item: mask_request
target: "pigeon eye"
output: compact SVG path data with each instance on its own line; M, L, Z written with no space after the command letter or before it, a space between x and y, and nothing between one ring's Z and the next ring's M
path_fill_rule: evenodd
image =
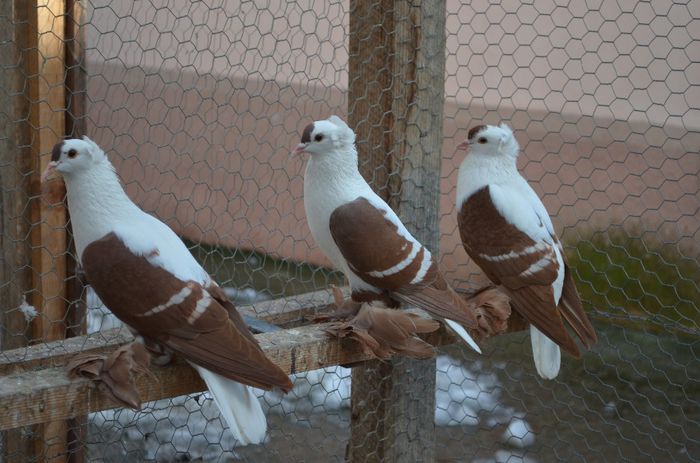
M316 142L321 142L323 140L324 136L321 134L317 134L314 138Z
M481 137L478 139L478 143L483 144L487 143L487 138L485 137Z
M75 149L70 149L67 154L68 158L72 159L76 157L78 153L77 152Z

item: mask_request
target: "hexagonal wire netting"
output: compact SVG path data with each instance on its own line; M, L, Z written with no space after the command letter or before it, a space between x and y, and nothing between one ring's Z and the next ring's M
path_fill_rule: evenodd
M518 333L491 339L480 358L460 346L445 347L438 356L436 397L437 459L441 461L686 461L700 459L698 328L700 145L700 2L574 1L544 0L458 3L446 1L444 140L440 188L440 264L450 279L467 288L485 281L468 259L459 241L454 203L457 170L463 155L455 150L473 124L506 122L512 126L522 148L520 169L544 201L561 236L581 294L599 335L599 343L579 361L566 357L558 379L544 382L536 375L526 334ZM239 304L290 296L342 283L342 275L329 269L308 230L303 209L303 158L288 156L306 122L348 112L349 2L272 0L264 3L178 0L16 2L0 6L0 90L3 100L0 168L3 202L2 357L10 349L63 337L109 330L121 325L88 289L77 285L70 247L59 250L67 267L62 274L37 255L55 250L36 236L51 219L36 181L39 164L25 153L49 157L50 146L37 141L37 137L88 134L106 150L134 201L166 222L184 238L197 258ZM290 395L260 393L271 429L266 445L239 447L223 426L215 405L206 393L146 403L143 410L113 409L70 422L73 457L108 462L146 460L343 461L350 430L350 372L339 366L297 375ZM30 427L6 432L2 446L5 461L29 460L31 451L17 440L48 437ZM70 305L69 316L54 321L34 312L52 301ZM43 278L54 273L66 290L50 296ZM51 92L73 78L56 102ZM70 44L66 57L56 50ZM55 133L59 115L64 128Z

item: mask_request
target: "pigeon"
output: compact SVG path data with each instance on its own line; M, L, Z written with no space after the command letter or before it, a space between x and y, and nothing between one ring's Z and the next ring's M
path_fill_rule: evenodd
M395 213L372 189L359 172L354 131L337 115L325 119L308 124L303 131L301 143L292 151L297 154L306 153L310 155L304 176L304 202L307 221L315 241L333 264L345 274L349 282L353 301L395 308L404 303L423 309L439 320L443 320L454 332L478 353L481 349L467 330L478 330L479 326L471 305L447 283L430 251L411 235Z
M557 237L549 215L539 197L517 170L516 162L520 147L511 130L505 123L498 126L479 125L469 130L467 140L458 147L469 150L459 169L456 201L459 230L464 249L492 282L503 287L511 299L513 308L529 322L534 361L538 373L542 378L553 379L558 375L561 359L560 347L573 356L580 357L579 349L564 325L569 325L588 349L596 342L596 334L582 307L561 243Z
M293 388L290 379L280 368L267 358L222 289L197 262L180 238L165 224L142 210L129 199L104 151L87 137L62 141L53 148L51 160L42 176L42 183L55 171L62 175L66 184L68 205L78 259L89 283L105 305L140 337L146 346L157 351L154 346L179 354L192 365L206 384L234 436L242 446L264 442L267 424L261 405L250 386L266 389L278 388L286 392Z

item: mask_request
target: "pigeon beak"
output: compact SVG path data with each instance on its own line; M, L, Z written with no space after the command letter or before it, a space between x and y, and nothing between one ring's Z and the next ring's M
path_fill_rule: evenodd
M294 149L291 154L298 155L304 152L308 145L307 143L299 143Z
M471 141L467 139L468 140L466 140L458 145L457 148L457 149L462 150L467 150L471 144Z
M48 178L56 169L60 162L61 161L52 161L48 163L48 164L41 177L41 183L44 183Z

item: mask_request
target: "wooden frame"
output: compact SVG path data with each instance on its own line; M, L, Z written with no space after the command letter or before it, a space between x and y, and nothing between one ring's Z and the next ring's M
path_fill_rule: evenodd
M67 8L74 0L3 1L6 17L12 21L9 29L10 41L15 44L12 64L4 80L12 84L6 88L21 89L21 93L11 95L9 106L15 133L15 143L6 147L1 156L16 157L15 204L11 209L15 215L10 223L3 223L3 230L13 230L17 239L24 239L30 247L30 252L18 245L9 250L9 262L16 267L4 271L6 275L24 267L32 268L28 276L15 280L16 285L6 303L19 305L19 296L41 311L31 322L31 329L19 330L24 322L20 311L12 308L2 317L7 323L6 339L2 339L2 348L15 347L31 340L52 341L64 338L66 334L67 297L66 290L68 253L67 248L67 214L63 200L65 189L60 181L43 190L39 176L49 161L52 147L64 137L66 128L66 58ZM63 459L67 452L69 423L63 422L47 422L31 430L32 439L23 438L16 432L4 433L2 451L7 458L14 455L43 460Z
M351 2L349 50L349 119L356 132L361 171L365 177L403 220L408 230L434 253L438 250L439 227L440 165L442 157L444 86L434 84L444 80L446 11L444 1L381 0L377 2ZM368 362L352 370L352 431L345 458L354 462L374 462L433 461L435 457L435 430L434 425L436 366L434 361L399 358L389 362Z
M72 356L78 353L107 353L134 339L125 328L4 352L0 364L0 430L72 418L91 412L120 407L90 380L83 378L69 378L65 365ZM257 314L266 321L289 327L283 330L256 335L265 353L287 373L292 374L341 364L346 365L371 360L357 343L348 339L340 340L328 336L324 330L325 324L297 326L306 316L326 309L332 301L332 294L326 290L238 308L242 313ZM206 387L195 371L185 361L177 361L167 366L151 368L153 375L142 375L136 383L143 402L202 391ZM454 337L442 329L429 335L426 340L438 346L455 342Z

